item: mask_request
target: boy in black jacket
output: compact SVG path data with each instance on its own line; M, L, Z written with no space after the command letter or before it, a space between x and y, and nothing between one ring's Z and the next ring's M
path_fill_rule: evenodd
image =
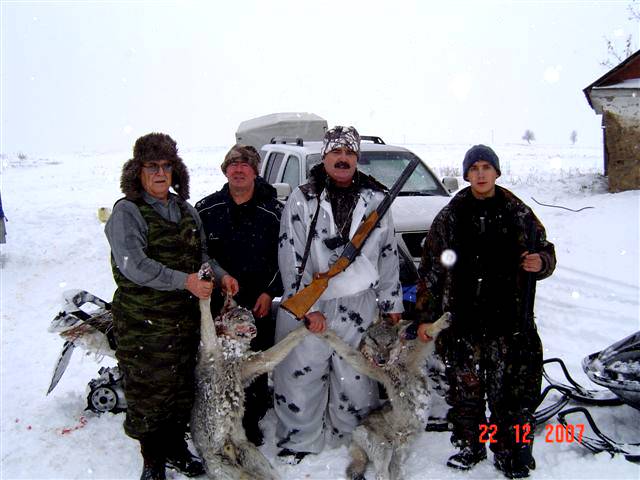
M495 184L500 172L499 159L492 148L477 144L467 152L463 164L463 177L472 185L460 191L436 217L427 236L420 268L417 308L421 322L433 322L446 310L453 314L452 326L438 337L438 350L445 362L449 389L447 401L451 407L447 416L453 426L452 441L460 450L449 459L446 465L466 471L487 457L485 443L490 443L497 468L510 478L525 478L536 465L530 450L535 424L534 414L539 398L542 373L542 347L533 318L535 282L551 275L556 265L554 246L546 238L545 229L528 206L509 191ZM491 415L488 423L485 414L485 393ZM418 327L418 336L425 337L425 323ZM531 237L535 237L535 247L530 251Z

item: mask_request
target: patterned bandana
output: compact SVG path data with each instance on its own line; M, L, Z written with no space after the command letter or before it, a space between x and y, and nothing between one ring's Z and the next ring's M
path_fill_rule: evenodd
M338 148L345 148L352 151L359 156L360 150L360 136L355 128L351 126L346 127L342 126L336 126L326 132L323 141L321 152L323 159L326 153Z

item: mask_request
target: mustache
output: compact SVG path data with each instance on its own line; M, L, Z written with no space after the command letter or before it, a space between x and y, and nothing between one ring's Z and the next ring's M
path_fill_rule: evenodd
M334 168L347 169L351 168L351 165L347 162L343 161L339 161L334 164Z

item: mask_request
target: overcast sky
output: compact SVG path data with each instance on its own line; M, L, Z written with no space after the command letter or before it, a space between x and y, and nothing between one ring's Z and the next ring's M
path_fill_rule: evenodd
M636 50L640 33L638 22L629 21L628 1L408 1L286 0L203 2L65 1L1 1L1 152L55 153L130 150L137 137L154 130L171 134L182 148L231 145L240 121L273 112L304 111L320 114L331 124L353 124L363 134L382 136L388 142L415 143L519 143L525 129L532 129L538 142L568 144L571 131L578 131L578 145L597 145L601 143L600 118L590 108L581 90L608 71L598 63L606 57L606 36L622 47L626 36L633 33Z

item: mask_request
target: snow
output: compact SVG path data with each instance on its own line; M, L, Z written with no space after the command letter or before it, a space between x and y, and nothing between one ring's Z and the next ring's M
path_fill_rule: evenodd
M627 79L622 81L618 83L600 86L594 87L594 89L600 89L623 88L630 88L635 89L640 88L640 78L634 78L632 79Z
M29 158L2 156L2 200L8 221L8 243L1 246L1 479L139 479L141 459L136 442L126 436L122 429L123 414L96 416L85 411L87 382L96 376L100 366L113 364L107 357L100 363L76 349L66 373L52 394L45 396L63 342L59 336L46 330L61 307L63 291L80 287L109 301L115 288L109 262L109 249L96 213L100 207L110 207L119 196L119 172L130 152L61 155ZM639 297L640 191L608 194L602 172L602 150L577 146L512 144L496 146L503 175L498 181L528 203L546 226L548 236L557 246L558 268L552 277L539 283L535 314L547 357L563 357L573 377L595 389L581 370L581 359L640 329ZM620 456L593 455L575 443L554 443L555 418L537 432L534 453L538 464L532 479L639 479L640 469ZM445 467L446 458L453 452L448 433L431 432L420 435L405 466L405 479L454 479L501 478L489 459L466 474ZM267 441L262 450L285 479L341 479L349 458L346 446L308 457L298 466L280 465L275 459L273 411L264 420ZM224 182L219 166L228 147L184 150L181 154L190 170L193 202L219 188ZM628 406L589 408L603 431L613 439L640 443L640 412ZM407 145L442 175L460 176L461 161L468 145ZM538 205L534 200L574 209L594 207L577 212ZM169 479L182 479L181 475L168 470Z

